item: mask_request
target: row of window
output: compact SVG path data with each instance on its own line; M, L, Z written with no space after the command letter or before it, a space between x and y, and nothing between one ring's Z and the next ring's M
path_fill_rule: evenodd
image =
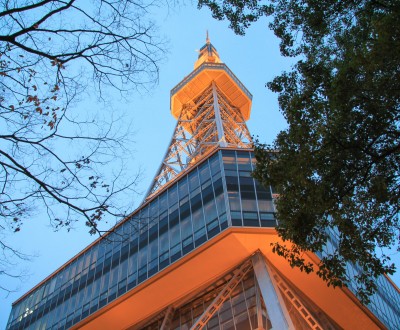
M274 227L276 223L273 213L274 211L271 191L267 190L251 177L251 174L254 169L254 159L250 153L237 153L232 150L225 150L223 154L223 163L230 209L231 220L233 226L249 226Z
M380 276L377 280L377 290L370 298L370 303L368 304L368 308L390 329L396 329L400 323L400 296L398 292L384 276ZM339 233L334 230L328 230L329 238L323 252L319 254L322 257L328 254L332 254L337 250L339 242ZM360 273L357 266L349 263L346 263L346 272L349 279L354 279L356 275ZM349 283L349 289L356 294L357 290L357 285L354 281Z
M253 226L270 227L275 225L271 192L264 189L251 177L253 159L250 152L225 150L214 155L181 179L175 184L133 215L131 219L125 222L112 234L100 241L54 276L13 308L7 329L52 329L60 329L67 328L89 315L205 242L229 226ZM400 303L398 294L385 277L379 277L378 282L378 292L372 297L369 307L389 328L394 328L400 323L398 307ZM336 233L332 232L326 249L335 249ZM351 277L356 273L356 267L348 265L348 272Z
M32 325L48 328L67 328L89 315L205 242L229 226L275 226L270 193L257 184L250 176L252 159L250 152L238 152L224 151L216 154L197 167L160 195L138 211L127 221L119 226L116 232L101 240L50 279L28 297L13 308L8 329L24 329ZM229 196L236 194L239 200L233 200ZM222 176L223 168L228 176Z

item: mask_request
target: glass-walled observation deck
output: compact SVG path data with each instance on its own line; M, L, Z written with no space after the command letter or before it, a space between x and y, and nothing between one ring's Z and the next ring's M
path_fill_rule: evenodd
M254 161L252 151L225 149L216 152L186 173L184 173L151 200L139 208L129 217L118 225L115 231L104 238L98 240L14 304L7 327L8 330L37 329L67 329L116 299L200 246L229 227L275 227L276 223L274 217L271 191L263 187L251 177ZM400 293L389 281L386 277L382 276L377 280L378 290L372 297L368 308L390 329L400 329ZM331 238L321 256L335 248L336 234L332 233ZM358 268L348 264L348 275L354 275ZM349 289L355 292L355 286L350 282Z
M160 194L138 209L111 234L95 243L72 260L32 291L14 304L6 329L67 329L101 308L201 245L228 227L233 226L274 227L276 223L273 214L273 206L271 192L265 189L251 177L254 160L251 151L220 150L180 177Z

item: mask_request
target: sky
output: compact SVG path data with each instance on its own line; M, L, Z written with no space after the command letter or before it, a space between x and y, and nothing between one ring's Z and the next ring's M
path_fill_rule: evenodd
M125 148L133 152L133 158L129 165L129 170L136 173L140 169L142 178L136 189L141 194L132 194L132 203L139 205L158 168L168 146L176 123L170 112L170 90L192 71L194 63L197 58L197 51L205 44L206 32L208 30L211 42L217 50L221 59L234 73L253 95L253 99L251 116L247 124L251 134L259 137L260 141L271 143L279 131L285 128L286 122L278 110L277 96L266 88L264 84L283 71L290 69L291 61L282 57L279 52L278 39L268 30L266 18L262 19L251 26L244 37L235 35L226 22L213 20L208 9L197 10L195 3L167 8L160 8L155 19L160 26L160 35L165 37L168 41L166 57L160 64L160 76L158 85L147 92L133 93L128 101L122 101L112 106L125 114L127 120L132 121L133 142ZM25 262L21 265L29 275L19 286L18 291L7 296L0 292L0 329L5 328L13 302L79 252L96 238L89 235L84 224L78 225L70 232L62 230L55 233L39 210L36 215L26 223L20 232L7 238L8 242L23 252L34 256L30 262ZM93 104L92 100L87 99L77 106L83 109ZM393 279L399 285L400 277L397 273ZM14 286L15 282L11 282L1 284Z

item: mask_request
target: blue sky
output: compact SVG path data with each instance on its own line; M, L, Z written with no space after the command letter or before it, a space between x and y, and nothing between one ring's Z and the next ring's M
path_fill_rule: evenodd
M290 60L280 57L278 41L268 29L266 19L262 19L249 28L245 37L236 36L228 27L227 22L214 21L207 9L197 10L195 4L180 7L160 8L155 20L160 27L160 33L169 40L168 52L165 59L160 65L159 85L146 93L132 94L130 100L113 103L113 107L124 114L127 120L132 122L133 142L126 147L133 152L134 157L129 164L129 171L136 173L140 168L142 172L141 180L136 190L143 193L147 190L167 148L176 122L169 112L170 98L170 90L192 71L197 55L196 51L204 45L207 29L212 43L216 48L221 58L249 90L253 95L252 111L248 126L251 133L262 141L271 142L278 132L285 127L285 122L279 111L275 95L265 88L265 84L282 71L290 68ZM96 238L87 234L87 229L83 224L77 225L69 234L65 231L54 232L47 221L46 216L41 216L40 209L33 218L26 222L21 232L8 238L8 242L22 251L36 256L31 261L22 265L30 275L20 286L19 291L6 297L0 292L0 328L5 328L12 302L18 298L72 257ZM132 202L137 206L144 197L136 193L131 195ZM77 106L82 109L93 104L93 100L87 99ZM399 274L394 279L399 284Z

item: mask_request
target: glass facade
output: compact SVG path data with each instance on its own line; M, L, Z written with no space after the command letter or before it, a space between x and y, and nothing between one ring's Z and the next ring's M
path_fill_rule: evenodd
M67 329L163 269L230 226L242 226L271 227L275 226L271 193L258 184L251 176L254 160L251 151L220 150L191 170L149 202L137 210L112 233L92 246L13 306L7 329Z
M386 325L388 329L400 329L400 293L390 282L385 276L379 276L377 279L377 290L370 298L370 302L367 307L380 319L380 321ZM329 234L329 238L326 246L323 252L319 253L320 258L328 253L331 254L338 249L339 241L339 232L330 229ZM361 272L356 264L348 263L346 264L347 269L346 271L349 278L353 278ZM348 287L352 292L356 293L357 291L356 283L354 281L349 283Z
M272 196L270 189L265 189L250 176L255 162L252 152L248 151L230 150L219 150L183 175L151 200L139 208L112 233L100 240L70 262L13 306L7 327L8 330L37 329L67 329L90 315L209 240L228 227L273 227L277 224L274 218ZM385 277L378 279L378 292L371 298L370 310L390 329L397 329L400 325L399 314L400 294ZM332 233L332 241L328 244L327 249L334 247L335 238ZM354 271L354 267L349 265L349 272ZM179 320L186 318L182 313ZM251 325L251 312L248 317Z

